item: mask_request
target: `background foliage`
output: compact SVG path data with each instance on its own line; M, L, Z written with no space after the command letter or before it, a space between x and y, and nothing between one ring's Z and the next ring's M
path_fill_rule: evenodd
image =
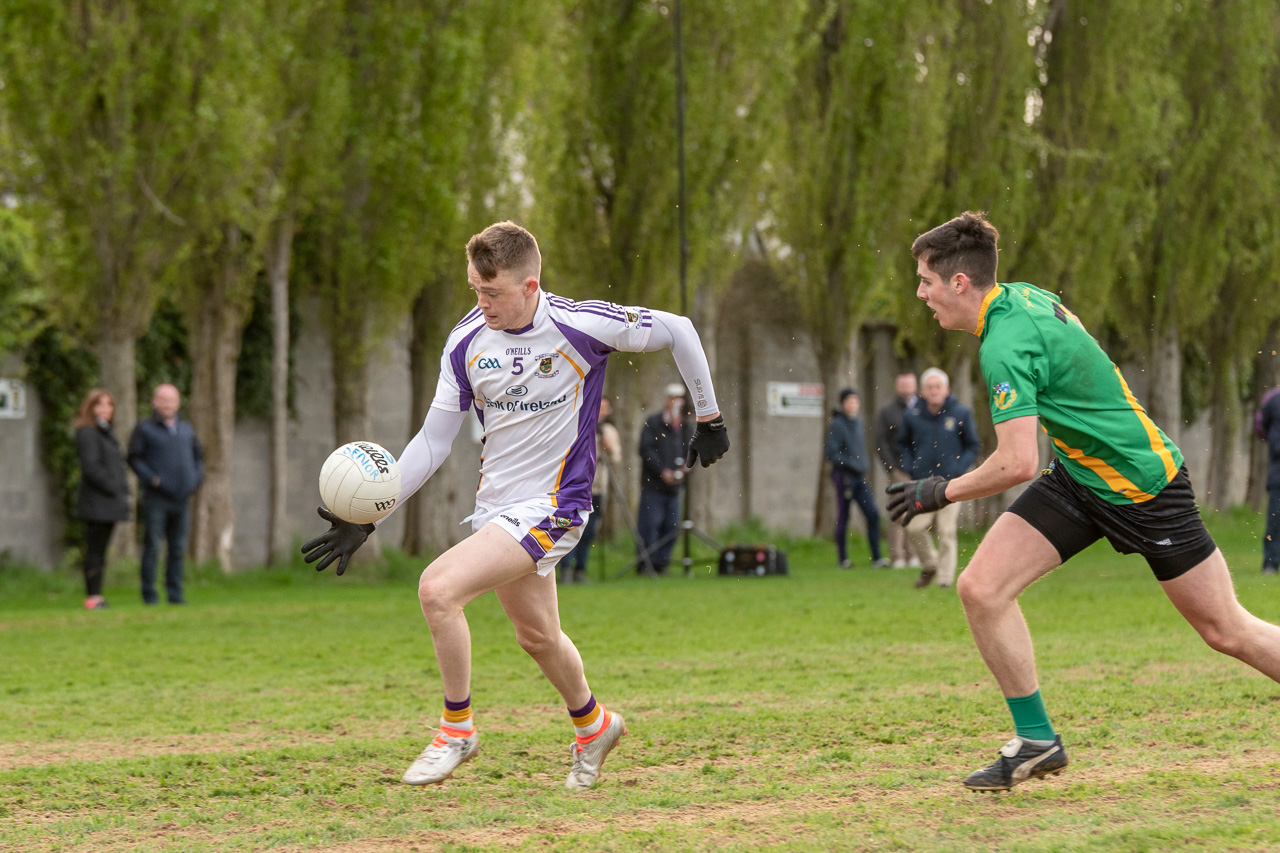
M287 288L292 322L311 304L333 341L336 438L362 433L370 415L363 381L371 347L409 317L415 413L429 401L433 355L458 307L459 248L469 234L500 217L524 220L550 245L544 277L558 292L677 308L675 9L672 0L444 0L428 3L92 0L0 0L0 353L26 353L33 379L58 368L51 355L80 347L97 361L88 374L69 369L59 383L109 384L124 403L119 428L127 433L158 378L177 381L210 440L208 503L197 510L201 542L229 529L225 433L236 417L263 417L270 409L269 280ZM967 208L986 208L1004 233L1002 277L1058 290L1114 355L1150 375L1155 416L1172 433L1202 408L1212 412L1215 453L1229 454L1259 377L1275 373L1259 354L1280 317L1275 270L1280 253L1280 8L1268 0L1114 3L1103 0L962 0L956 3L792 0L683 5L691 311L703 326L731 300L768 298L727 290L739 271L760 263L785 291L829 379L859 357L858 333L868 323L894 327L898 353L973 375L972 345L944 337L914 301L906 246L918 232ZM58 330L58 346L30 347L46 326ZM1210 483L1214 502L1231 491Z

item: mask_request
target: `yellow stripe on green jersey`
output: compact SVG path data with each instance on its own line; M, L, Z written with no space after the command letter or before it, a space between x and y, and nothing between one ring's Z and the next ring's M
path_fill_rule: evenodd
M981 339L980 366L989 393L993 423L1036 414L1053 443L1055 453L1065 472L1112 504L1142 503L1154 497L1175 477L1184 459L1180 451L1148 416L1113 363L1072 312L1062 306L1057 296L1025 283L997 284L983 301L976 333Z

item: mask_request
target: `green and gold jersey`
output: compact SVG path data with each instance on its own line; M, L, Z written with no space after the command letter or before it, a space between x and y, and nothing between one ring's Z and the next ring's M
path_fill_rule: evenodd
M981 340L979 363L989 394L993 423L1037 414L1066 473L1112 504L1142 503L1154 497L1175 477L1184 459L1180 451L1149 417L1130 390L1121 373L1081 323L1053 294L1025 283L996 284L982 303L976 333Z

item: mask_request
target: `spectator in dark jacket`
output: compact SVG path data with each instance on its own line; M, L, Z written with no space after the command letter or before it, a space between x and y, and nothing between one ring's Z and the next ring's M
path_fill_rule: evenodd
M895 396L881 408L877 416L875 438L877 454L891 484L909 481L909 475L903 470L898 445L898 436L905 411L917 403L917 378L912 371L903 371L895 377ZM898 524L890 524L888 531L889 554L894 569L920 566L919 560L911 551L905 528Z
M108 607L102 592L105 578L106 553L115 524L130 517L126 461L113 430L114 400L109 392L101 388L93 388L84 398L75 422L77 451L81 468L81 476L77 499L77 516L85 522L86 537L83 567L86 591L84 606L89 610Z
M1254 426L1256 435L1268 444L1268 467L1266 484L1269 496L1266 526L1264 536L1262 574L1275 575L1280 568L1280 388L1276 388L1264 394L1255 417Z
M675 541L680 512L680 501L685 475L685 431L683 421L685 390L681 384L672 384L667 387L663 410L647 418L641 430L639 449L641 460L641 491L637 522L637 572L651 572L661 575L667 574L671 551Z
M860 417L860 398L853 388L845 388L840 393L840 409L834 412L826 435L824 455L832 467L832 476L837 502L837 516L835 528L835 539L839 564L843 568L853 567L847 552L847 533L850 508L856 501L866 521L872 564L875 568L888 566L888 561L882 557L880 542L880 518L873 494L865 479L869 466L864 427Z
M183 588L184 560L190 517L190 498L203 481L202 449L191 425L179 417L180 395L177 388L169 383L156 386L152 399L153 415L136 426L129 444L128 461L138 478L142 492L142 513L145 529L141 568L142 597L146 604L157 604L159 600L155 586L159 546L162 536L167 542L165 580L167 599L172 604L185 604Z
M980 442L971 410L950 394L949 379L945 372L935 367L925 371L921 378L921 396L916 405L906 411L899 437L899 447L903 466L912 480L937 475L952 478L965 473L974 463L980 450ZM917 515L907 526L908 537L922 564L922 572L916 583L917 588L927 587L936 577L938 587L950 587L954 582L957 560L958 504L951 504L936 512ZM936 547L930 531L931 525L938 538Z

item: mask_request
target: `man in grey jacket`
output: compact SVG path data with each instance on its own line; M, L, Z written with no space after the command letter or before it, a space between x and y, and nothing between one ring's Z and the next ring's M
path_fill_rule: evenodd
M860 399L855 389L845 388L840 393L840 410L834 412L827 434L824 448L826 459L832 464L832 476L837 502L837 515L835 535L839 564L842 568L852 568L847 551L847 528L851 505L856 502L865 517L873 567L886 567L889 562L882 557L880 542L880 517L873 494L865 479L868 465L864 427L859 417Z

